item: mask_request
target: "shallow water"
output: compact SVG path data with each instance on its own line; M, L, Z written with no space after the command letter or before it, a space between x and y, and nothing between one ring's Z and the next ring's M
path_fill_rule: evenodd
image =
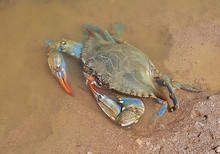
M74 92L74 97L68 96L59 86L51 74L47 64L46 48L43 40L50 39L58 40L64 38L79 41L83 38L82 24L86 23L98 25L109 28L112 23L121 22L126 25L126 32L122 35L126 41L145 52L160 70L183 82L201 87L209 93L220 92L220 9L220 4L219 0L205 1L178 1L170 0L165 2L159 1L141 0L137 1L127 0L118 1L114 0L105 1L97 0L90 1L46 0L0 0L0 65L1 72L0 79L0 147L4 153L72 153L101 152L108 153L119 141L122 146L114 147L115 151L127 151L122 148L135 148L131 140L138 131L146 131L145 117L132 131L128 129L122 129L112 123L101 111L88 91L77 59L72 63L72 58L66 57L68 66L69 82ZM179 92L180 98L185 98L187 93L183 91ZM145 114L151 114L151 109ZM154 105L148 104L149 108ZM118 138L122 133L123 137ZM122 143L128 141L126 145ZM104 143L109 143L106 147ZM103 139L103 136L109 139Z

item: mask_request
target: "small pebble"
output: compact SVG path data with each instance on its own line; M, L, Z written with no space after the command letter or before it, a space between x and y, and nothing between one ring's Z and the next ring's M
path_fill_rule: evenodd
M87 154L92 154L92 152L88 151Z
M209 96L207 96L208 101L209 100L211 100L215 97L211 95Z
M143 142L142 140L138 138L138 139L135 140L136 143L140 146L142 146Z
M200 116L202 114L197 110L192 110L191 112L191 116L190 114L191 118L194 118Z
M215 148L215 151L218 153L220 153L220 146L219 146Z
M123 150L123 146L122 145L118 145L117 150Z

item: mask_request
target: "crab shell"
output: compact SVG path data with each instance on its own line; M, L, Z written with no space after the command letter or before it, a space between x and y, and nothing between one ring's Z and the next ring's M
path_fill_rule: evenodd
M94 39L96 38L90 37L84 42L84 47L82 51L81 57L80 57L84 64L84 74L91 75L95 76L99 84L103 85L109 89L117 91L121 93L138 97L143 97L147 98L152 96L152 97L160 95L160 93L155 86L154 79L156 77L159 75L159 72L153 64L145 54L139 50L129 44L124 42L116 43L108 43L110 42L101 43Z

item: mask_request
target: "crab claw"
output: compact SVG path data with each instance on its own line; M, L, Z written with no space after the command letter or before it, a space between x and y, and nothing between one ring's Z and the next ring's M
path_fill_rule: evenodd
M140 99L134 98L128 98L124 97L122 98L118 98L118 101L111 98L98 92L94 85L95 83L88 81L88 85L96 100L101 109L103 110L105 114L115 122L121 125L122 126L127 126L137 122L138 120L144 112L145 108L143 103Z
M73 95L72 91L71 90L67 84L66 69L65 62L63 57L61 53L60 53L54 49L51 49L48 53L48 62L50 69L52 72L52 73L57 79L60 83L61 85L68 94Z

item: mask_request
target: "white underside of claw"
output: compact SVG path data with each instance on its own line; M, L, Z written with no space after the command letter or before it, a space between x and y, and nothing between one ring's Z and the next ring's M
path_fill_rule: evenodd
M132 121L128 123L121 123L121 126L124 127L128 126L134 123L137 123L139 121L137 120L134 122Z
M114 120L115 120L115 118L119 113L120 115L121 110L120 112L120 108L117 103L108 97L104 95L100 95L99 98L98 103L101 108L105 113L107 116Z

